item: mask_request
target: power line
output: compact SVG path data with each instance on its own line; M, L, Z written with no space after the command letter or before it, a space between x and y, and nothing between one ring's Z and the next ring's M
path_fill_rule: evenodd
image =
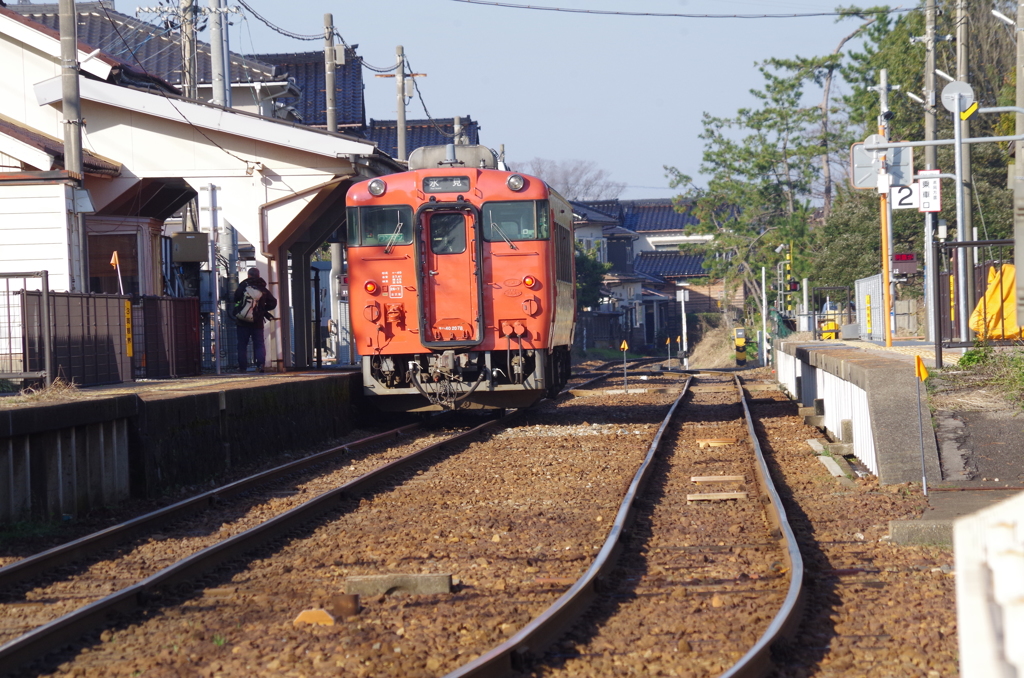
M448 138L455 138L455 133L449 133L442 129L428 111L417 81L415 77L411 77L415 91L426 115L432 126L442 135ZM410 75L414 74L411 64L406 55L406 57L403 61L409 68Z
M702 14L643 12L568 8L511 3L488 0L451 0L463 3L506 8L581 14L648 17L671 18L728 19L805 18L809 17L846 16L860 16L868 14L880 14L903 13L912 11L917 8L906 9L902 8L871 10L855 10L824 12L776 14Z
M247 169L252 163L237 155L224 147L206 134L204 130L192 123L181 109L179 109L174 100L161 88L157 87L156 91L164 97L166 101L170 104L186 123L195 130L208 141L229 156L245 164ZM117 35L125 45L135 62L146 76L155 79L148 71L139 59L136 53L122 35L113 19L109 14L105 5L101 2L100 7L103 11L106 18Z
M323 33L311 34L301 34L293 32L276 25L261 15L243 0L236 0L240 5L246 9L258 20L276 32L287 37L299 40L310 41L316 41L325 39Z

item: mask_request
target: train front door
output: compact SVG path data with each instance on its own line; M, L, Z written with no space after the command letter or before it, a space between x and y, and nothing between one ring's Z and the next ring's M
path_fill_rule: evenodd
M450 212L439 211L424 213L424 250L422 278L422 312L424 323L421 328L423 345L470 346L480 343L483 330L481 326L482 290L480 281L479 246L474 217L464 212Z

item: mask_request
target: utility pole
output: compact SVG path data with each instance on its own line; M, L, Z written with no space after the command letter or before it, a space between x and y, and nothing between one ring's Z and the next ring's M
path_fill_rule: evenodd
M397 159L401 161L407 160L406 131L405 84L405 64L404 47L400 45L397 48L397 68L396 72L397 90Z
M337 132L336 83L336 64L334 44L334 27L332 14L327 12L324 16L324 31L325 75L327 132Z
M1017 246L1015 250L1015 261L1017 273L1017 314L1018 322L1024 318L1024 275L1020 272L1024 266L1024 214L1024 154L1024 141L1017 141L1015 147L1014 188L1014 239ZM1018 2L1015 31L1016 41L1016 106L1024 109L1024 39L1020 33L1024 28L1024 4ZM1016 113L1016 135L1024 134L1024 114Z
M195 33L195 11L194 0L180 0L179 11L180 19L182 70L181 75L182 93L187 98L193 99L197 98L196 68L195 59L196 40Z
M221 6L220 0L209 0L209 16L211 51L212 97L212 102L217 105L227 106L226 87L226 76L224 70L225 59L224 50L223 30Z
M887 184L879 186L881 223L881 235L880 240L882 252L883 300L884 306L885 346L892 347L892 323L891 260L891 249L890 245L891 231L891 207L888 200L889 178L887 172L891 149L888 149L882 156L883 174L879 174ZM880 113L878 120L878 133L889 141L888 106L888 92L887 69L880 69L879 75Z
M77 12L74 0L59 0L59 29L61 52L62 94L62 109L64 129L64 168L79 188L83 184L82 123L79 76L77 29ZM84 216L76 213L71 231L70 291L85 291L85 239Z
M924 79L925 101L924 141L932 141L936 140L936 109L937 99L935 81L935 34L936 12L935 0L926 0L926 33L925 38L926 54ZM934 311L937 300L932 277L933 267L936 263L933 259L933 251L932 244L934 236L936 215L932 212L926 212L923 248L925 261L925 299L927 310L927 339L933 342L937 329L934 320ZM938 169L936 146L926 146L924 155L925 169L930 170Z
M957 30L956 35L957 57L957 80L968 83L969 61L969 44L967 0L957 0ZM962 227L958 223L958 240L963 241L971 239L973 231L972 204L974 194L970 144L965 144L962 150L962 160L963 176L966 192ZM960 249L957 254L967 258L965 289L966 298L961 304L961 308L969 309L973 306L974 292L974 268L970 256L964 249ZM960 120L959 124L962 138L970 138L970 125L968 120ZM960 341L967 341L968 337L962 336Z
M345 273L343 244L338 236L337 241L330 244L331 264L330 289L331 316L338 331L329 340L334 342L331 350L337 365L348 363L347 357L343 360L341 354L340 328L344 325L340 322L342 313L341 292ZM327 12L324 16L324 34L327 132L337 132L337 104L336 71L337 61L335 52L333 15Z

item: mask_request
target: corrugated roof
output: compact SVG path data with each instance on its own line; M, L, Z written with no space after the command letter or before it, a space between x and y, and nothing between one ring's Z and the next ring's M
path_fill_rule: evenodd
M280 98L277 100L286 105L294 106L299 113L304 124L315 126L326 126L327 120L326 107L326 70L324 60L324 52L265 54L253 55L261 62L274 65L281 76L293 78L302 95L300 99ZM337 120L339 125L358 126L360 132L365 123L365 105L363 93L362 66L354 45L347 48L345 64L336 68L336 93Z
M76 6L78 14L78 38L82 42L99 49L132 68L175 85L180 85L182 64L179 33L170 27L156 25L115 11L109 2L79 2ZM231 52L231 77L232 82L261 81L275 81L280 79L274 66ZM7 8L54 30L59 30L59 6L55 4L12 4ZM212 79L210 45L197 40L197 79L199 83L209 83Z
M430 120L406 120L407 131L406 135L407 155L417 148L452 143L454 132L454 118L442 118ZM393 157L397 157L397 120L375 120L371 119L366 134L368 140L376 142L381 150ZM468 116L461 116L461 123L466 145L479 145L479 123Z
M47 154L54 158L54 164L64 168L64 145L62 141L54 138L5 118L0 117L0 134L6 135ZM87 150L83 150L83 170L89 174L108 176L119 176L122 166L94 155ZM41 171L50 171L52 167L41 167Z
M689 255L678 252L649 251L639 253L634 260L634 270L661 277L691 277L708 275L702 265L705 257L698 255Z

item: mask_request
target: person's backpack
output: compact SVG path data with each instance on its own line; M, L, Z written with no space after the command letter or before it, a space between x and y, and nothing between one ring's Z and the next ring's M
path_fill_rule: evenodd
M261 306L260 301L264 293L258 288L252 285L247 285L240 301L236 303L235 312L235 319L243 322L250 323L257 323L260 319Z

